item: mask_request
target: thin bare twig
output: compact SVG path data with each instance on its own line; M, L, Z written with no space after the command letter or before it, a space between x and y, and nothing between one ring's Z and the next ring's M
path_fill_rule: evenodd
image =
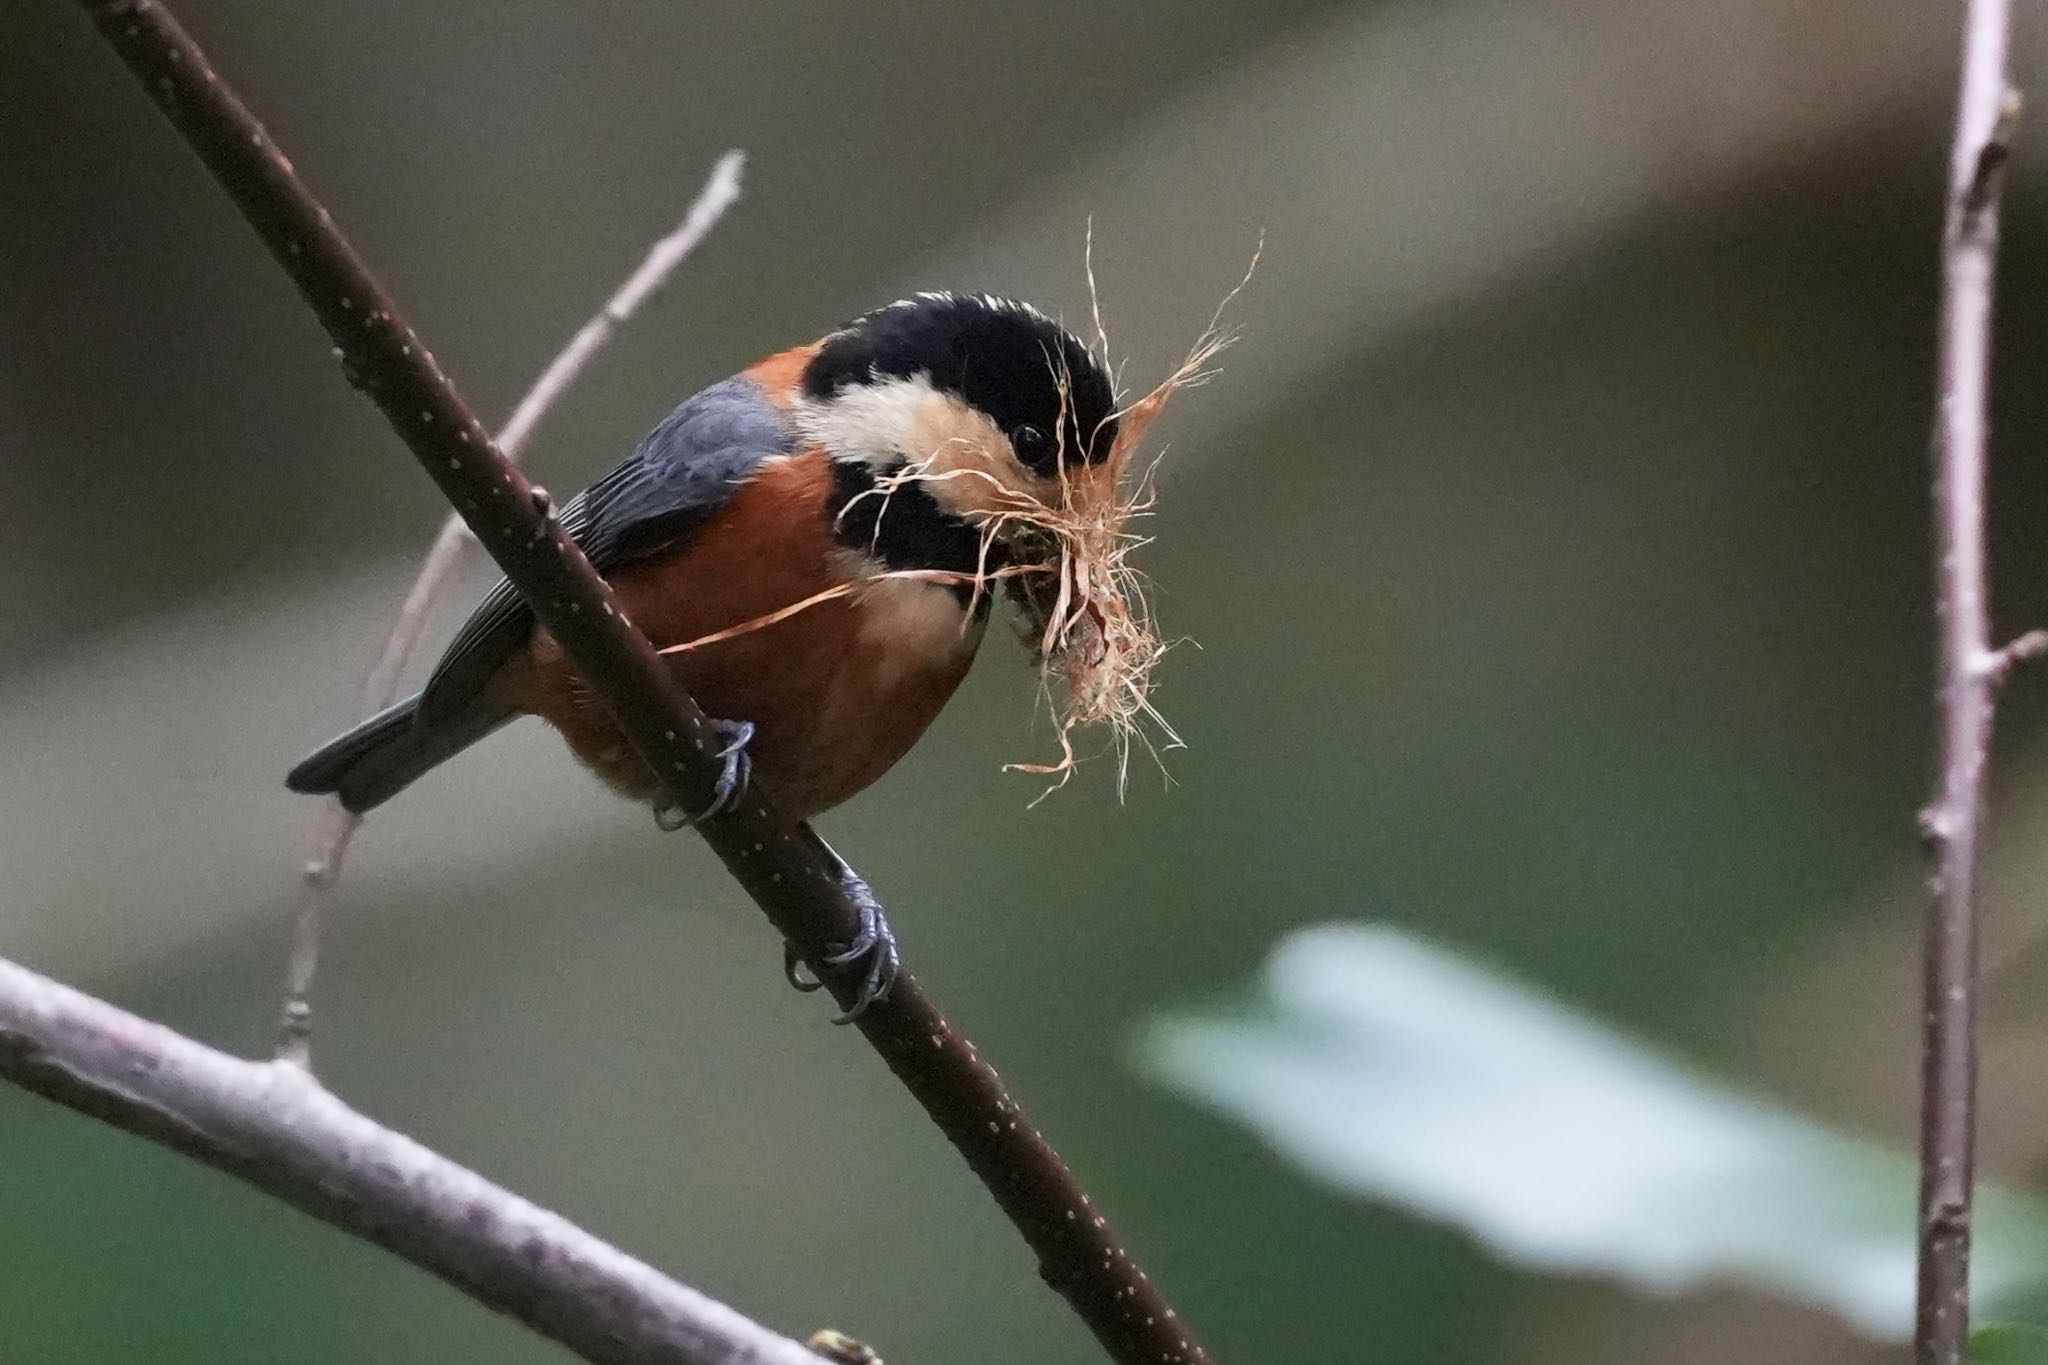
M641 263L544 369L495 436L500 453L516 464L536 427L617 332L699 246L739 196L744 154L736 150L724 153L677 227L654 244ZM327 904L362 818L331 797L325 800L315 824L312 850L303 865L287 971L287 985L280 1026L279 1059L310 1067L312 1015L310 998ZM394 701L405 668L419 643L429 609L471 539L459 517L451 513L443 522L399 610L378 657L364 680L357 709L365 719Z
M570 658L638 756L687 809L706 806L721 766L704 713L678 688L651 644L626 621L610 591L513 465L506 461L281 151L158 0L79 0L109 44L201 160L292 279L340 352L345 373L378 407ZM905 971L889 997L859 1016L858 1028L962 1156L1035 1252L1041 1276L1065 1298L1113 1358L1127 1365L1181 1365L1209 1358L991 1068ZM844 1008L853 1004L859 983L825 959L857 933L860 918L839 859L806 827L781 820L758 788L700 830L715 853Z
M1976 1006L1980 870L1988 756L1999 682L2015 661L2040 650L2041 641L2031 635L2002 650L1991 646L1986 561L1985 494L1993 300L2001 185L2019 102L2008 81L2010 0L1969 0L1965 13L1960 85L1942 242L1938 364L1938 411L1933 432L1937 615L1939 619L1937 788L1922 820L1932 856L1925 953L1916 1351L1917 1365L1960 1365L1967 1355L1977 1070Z
M470 1296L600 1365L819 1365L809 1350L588 1234L577 1226L349 1108L302 1068L230 1056L0 959L0 1078L208 1164L427 1270Z

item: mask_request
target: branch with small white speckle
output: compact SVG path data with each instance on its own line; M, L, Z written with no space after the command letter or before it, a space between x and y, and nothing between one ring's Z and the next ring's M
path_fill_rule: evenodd
M689 809L705 809L721 774L721 739L649 642L622 614L611 591L517 467L506 460L356 251L283 153L160 0L79 0L105 39L293 281L341 355L343 373L377 406L423 470L458 511L665 791ZM1041 1274L1121 1365L1199 1365L1210 1357L994 1071L907 970L856 1019L857 1028L956 1150L1030 1247ZM796 956L817 974L843 1009L861 999L861 981L833 958L861 932L864 910L851 893L847 867L807 826L778 816L770 795L757 788L696 828Z
M616 334L706 238L739 196L744 154L735 150L724 154L678 225L653 245L641 263L540 374L494 439L502 455L516 464L536 427ZM311 993L327 906L362 818L331 796L321 803L310 851L302 865L280 1026L279 1059L310 1067L312 1023ZM361 689L357 714L365 720L395 700L402 674L419 643L431 605L472 539L458 515L447 515L402 602L391 629Z

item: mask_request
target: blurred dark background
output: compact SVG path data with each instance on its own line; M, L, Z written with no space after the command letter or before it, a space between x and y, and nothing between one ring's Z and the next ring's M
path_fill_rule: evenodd
M1001 763L1047 752L1022 654L996 638L959 701L895 775L823 826L888 899L916 970L989 1053L1225 1361L1885 1360L1812 1311L1729 1293L1668 1302L1508 1272L1457 1234L1333 1195L1135 1072L1128 1043L1151 1013L1237 986L1286 928L1321 919L1387 919L1476 950L1698 1063L1896 1147L1912 1140L1916 807L1925 786L1929 641L1925 499L1935 241L1956 40L1953 9L1797 0L950 4L186 3L179 10L333 208L480 412L500 415L734 145L750 153L745 199L544 428L529 461L550 488L579 487L690 389L915 287L991 288L1085 320L1087 222L1111 341L1145 383L1177 359L1265 237L1220 379L1175 401L1150 569L1173 653L1156 698L1190 745L1118 802L1107 761L1046 802ZM240 1051L267 1047L308 804L285 796L281 772L346 718L361 671L442 508L249 234L69 5L32 0L0 23L0 951ZM518 730L438 774L369 825L348 873L318 992L322 1074L348 1099L779 1328L842 1327L903 1361L1091 1359L1093 1350L981 1191L872 1055L779 981L773 936L703 851L599 793L545 734ZM404 1266L186 1162L14 1093L0 1093L0 1357L10 1362L553 1361L558 1353ZM2012 689L1999 751L1987 1165L2021 1187L2048 1161L2047 953L2047 690L2029 675ZM2047 622L2048 159L2029 129L2010 184L1997 377L1996 603L2006 630ZM2042 73L2048 33L2036 23L2016 54L2022 86Z

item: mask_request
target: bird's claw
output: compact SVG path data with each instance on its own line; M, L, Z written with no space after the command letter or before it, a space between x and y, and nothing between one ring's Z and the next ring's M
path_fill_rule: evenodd
M722 744L713 755L722 760L721 772L714 786L713 797L704 810L693 814L686 811L672 793L664 791L654 802L653 811L656 825L663 830L670 832L699 825L730 809L743 794L752 775L749 747L757 729L752 722L707 718L707 725Z
M823 967L851 972L866 964L853 1004L832 1022L845 1025L858 1019L871 1005L888 997L901 970L900 953L882 906L864 880L847 868L841 873L845 893L858 912L858 929L853 939L843 947L822 957ZM803 957L793 944L784 944L784 974L791 987L808 993L820 989L824 982L806 972Z
M810 993L821 989L824 983L815 977L807 974L803 960L795 945L785 941L784 948L784 976L789 985L799 992Z
M838 951L827 955L823 960L826 966L854 971L865 961L866 967L853 1004L832 1022L843 1025L853 1023L872 1005L887 998L899 974L901 965L898 945L883 908L867 883L849 868L843 868L842 879L845 893L858 912L859 926L854 939Z

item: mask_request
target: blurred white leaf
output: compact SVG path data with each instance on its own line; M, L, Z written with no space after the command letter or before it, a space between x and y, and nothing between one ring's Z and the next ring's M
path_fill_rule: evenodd
M1914 1280L1914 1169L1904 1158L1693 1074L1546 996L1390 928L1333 924L1296 933L1274 953L1257 1008L1168 1018L1145 1039L1145 1065L1175 1087L1244 1122L1292 1161L1339 1186L1463 1228L1505 1260L1547 1273L1599 1273L1666 1294L1716 1280L1769 1288L1827 1307L1871 1335L1902 1338L1910 1330ZM1988 1188L1980 1193L1975 1270L1979 1306L2013 1302L2048 1270L2048 1206Z

